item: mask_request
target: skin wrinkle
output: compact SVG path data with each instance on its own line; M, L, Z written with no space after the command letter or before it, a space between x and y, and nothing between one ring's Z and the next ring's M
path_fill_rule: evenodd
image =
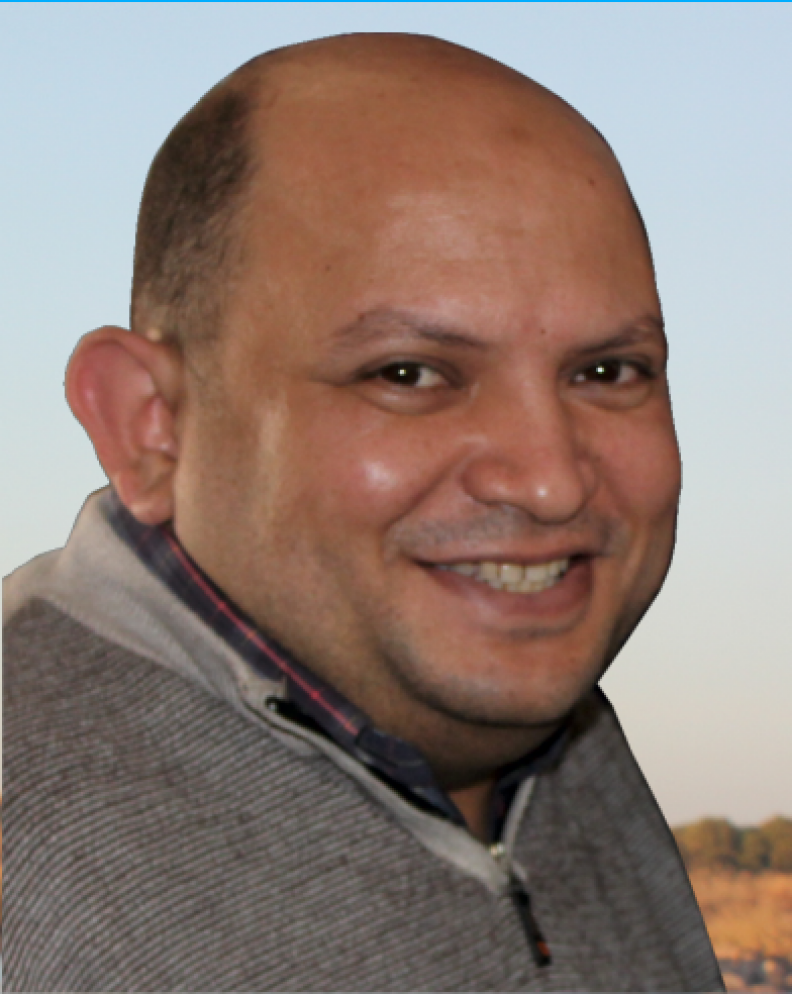
M600 135L558 97L489 59L438 41L404 36L359 36L300 46L268 58L256 84L277 98L258 99L249 130L258 167L244 200L233 286L224 296L222 331L195 361L173 367L174 461L159 466L160 488L147 504L125 476L125 502L153 521L172 517L177 535L200 566L260 626L370 715L376 725L419 746L478 832L489 784L499 768L540 743L598 679L660 590L673 551L680 470L665 374L666 348L649 247L622 172ZM434 559L542 560L568 549L578 564L557 587L537 595L503 594L425 567ZM437 373L430 389L393 385L384 372L408 361ZM592 364L617 364L618 384L592 374ZM151 364L163 346L144 342Z
M547 530L529 519L519 508L507 505L499 505L488 510L486 516L452 522L440 521L398 522L390 533L390 543L396 549L416 559L430 562L443 560L444 549L466 547L473 552L477 546L490 542L508 545L516 540L545 538ZM591 516L580 516L566 528L564 533L567 540L576 536L596 536L594 544L606 555L615 553L624 541L619 539L619 523Z

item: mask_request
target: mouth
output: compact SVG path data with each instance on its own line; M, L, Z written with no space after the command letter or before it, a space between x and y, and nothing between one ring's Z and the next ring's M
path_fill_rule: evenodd
M501 562L489 561L446 564L435 564L434 568L444 572L454 573L498 591L502 591L513 594L536 594L550 589L562 581L569 570L572 563L571 558L567 557L536 564L523 564L516 562Z
M548 551L546 560L496 557L491 552L477 559L417 563L434 582L432 589L439 589L447 606L452 606L458 620L460 611L468 623L489 626L538 625L551 628L566 627L582 617L588 609L595 586L597 553L593 550Z

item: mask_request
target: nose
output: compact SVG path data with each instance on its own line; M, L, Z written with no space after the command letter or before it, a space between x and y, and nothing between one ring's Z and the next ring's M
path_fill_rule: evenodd
M475 447L463 467L461 481L465 491L473 500L486 505L506 505L522 510L538 524L555 525L570 522L583 511L597 487L596 465L585 444L575 417L558 396L548 390L542 398L536 395L511 402L505 396L491 401L489 412L479 412L480 419L475 436Z

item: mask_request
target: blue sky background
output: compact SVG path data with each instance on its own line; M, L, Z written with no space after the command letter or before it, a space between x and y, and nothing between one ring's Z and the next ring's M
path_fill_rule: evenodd
M536 78L576 106L607 136L622 162L650 231L670 336L672 390L686 473L677 558L664 592L604 681L645 772L672 823L717 813L746 824L792 810L792 117L792 3L0 3L0 62L3 150L0 160L0 437L2 517L0 571L5 574L36 553L62 544L86 494L103 484L103 474L63 399L63 369L78 336L101 323L126 323L136 209L149 161L173 123L218 79L261 50L328 34L360 30L429 32L480 50Z

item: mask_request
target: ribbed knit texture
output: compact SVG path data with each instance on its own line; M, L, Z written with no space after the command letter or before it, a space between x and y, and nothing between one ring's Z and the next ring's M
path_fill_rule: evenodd
M554 952L554 965L540 972L533 964L512 903L427 851L391 813L323 755L299 756L200 687L99 637L42 600L34 600L17 613L6 630L4 677L4 985L8 992L501 991L703 991L724 989L677 852L610 711L598 695L582 708L576 733L560 768L541 776L517 842L518 857L529 868L535 911Z

